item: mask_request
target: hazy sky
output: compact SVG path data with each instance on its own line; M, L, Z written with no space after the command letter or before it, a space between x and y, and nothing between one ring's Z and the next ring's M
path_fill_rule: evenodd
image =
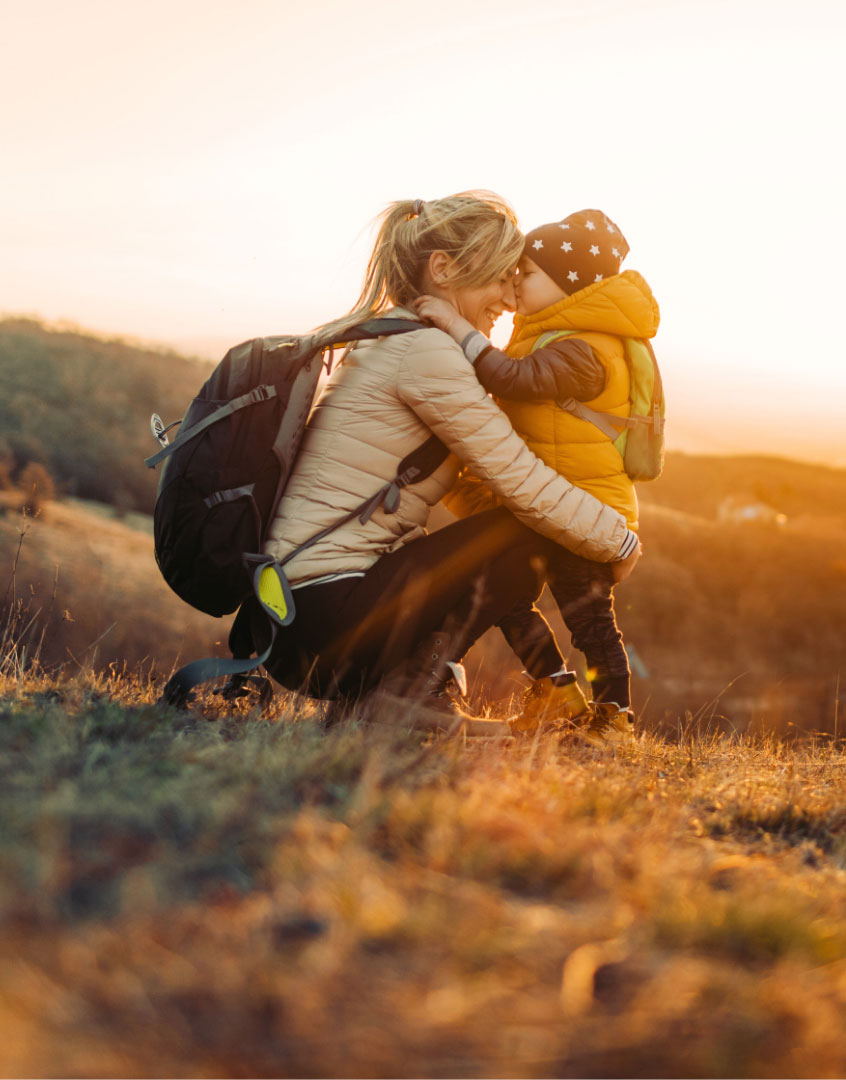
M488 187L509 198L527 229L584 207L601 207L621 226L632 248L626 264L648 278L663 310L656 346L668 389L670 445L724 451L747 448L846 463L846 338L829 323L841 311L846 240L841 153L846 99L846 4L841 0L518 0L440 0L411 4L373 0L231 0L29 0L4 9L0 128L4 166L0 175L0 310L71 320L89 329L219 352L228 344L258 334L304 330L347 309L356 297L375 215L393 198L433 197L472 187Z

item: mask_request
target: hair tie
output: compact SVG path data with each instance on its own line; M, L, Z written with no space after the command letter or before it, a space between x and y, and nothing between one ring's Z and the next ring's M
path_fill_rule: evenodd
M412 211L412 216L418 216L422 213L424 206L424 200L420 199L416 199L413 204Z

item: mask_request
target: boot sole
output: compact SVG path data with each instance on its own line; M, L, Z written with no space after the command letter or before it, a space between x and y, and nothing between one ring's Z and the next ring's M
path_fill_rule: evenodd
M629 731L623 732L616 729L612 729L603 733L581 731L579 734L582 739L592 746L600 748L615 748L634 743L634 733Z
M507 722L499 720L490 720L468 716L454 715L428 706L423 702L418 702L382 693L378 698L374 694L374 704L379 708L371 722L382 726L397 727L401 725L413 730L444 734L450 737L460 735L476 738L492 738L501 739L513 735ZM388 709L397 713L397 720L383 718Z

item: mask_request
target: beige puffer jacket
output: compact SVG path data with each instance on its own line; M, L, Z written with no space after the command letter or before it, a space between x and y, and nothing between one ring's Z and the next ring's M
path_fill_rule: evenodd
M423 535L430 510L454 485L460 463L469 466L522 522L578 554L601 562L615 559L628 533L623 517L542 463L514 431L508 419L487 394L459 346L446 334L434 328L359 343L330 377L310 417L291 479L269 530L265 551L279 560L376 493L382 485L394 479L399 462L435 433L452 453L430 477L403 490L395 514L378 509L364 526L355 518L285 564L290 583L301 584L330 575L369 569L381 556ZM391 317L415 318L410 312L394 308Z

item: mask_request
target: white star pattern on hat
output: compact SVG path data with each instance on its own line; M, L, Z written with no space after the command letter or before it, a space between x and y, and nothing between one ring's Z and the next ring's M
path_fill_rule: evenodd
M595 225L591 220L587 220L585 223L585 228L589 230L589 231L593 231L595 229Z
M598 273L595 277L594 281L597 282L603 280L603 275Z
M533 242L533 247L535 250L539 250L543 248L543 241L540 239L538 239Z
M561 244L561 250L568 252L572 250L572 244L566 241Z
M596 245L592 245L590 249L590 253L595 256L599 254L600 250L598 246Z
M612 248L612 255L618 258L621 257L617 248Z
M568 275L568 280L575 282L579 279L578 273L574 270L571 270Z
M617 231L613 224L609 221L606 221L606 228L609 233L614 233Z

